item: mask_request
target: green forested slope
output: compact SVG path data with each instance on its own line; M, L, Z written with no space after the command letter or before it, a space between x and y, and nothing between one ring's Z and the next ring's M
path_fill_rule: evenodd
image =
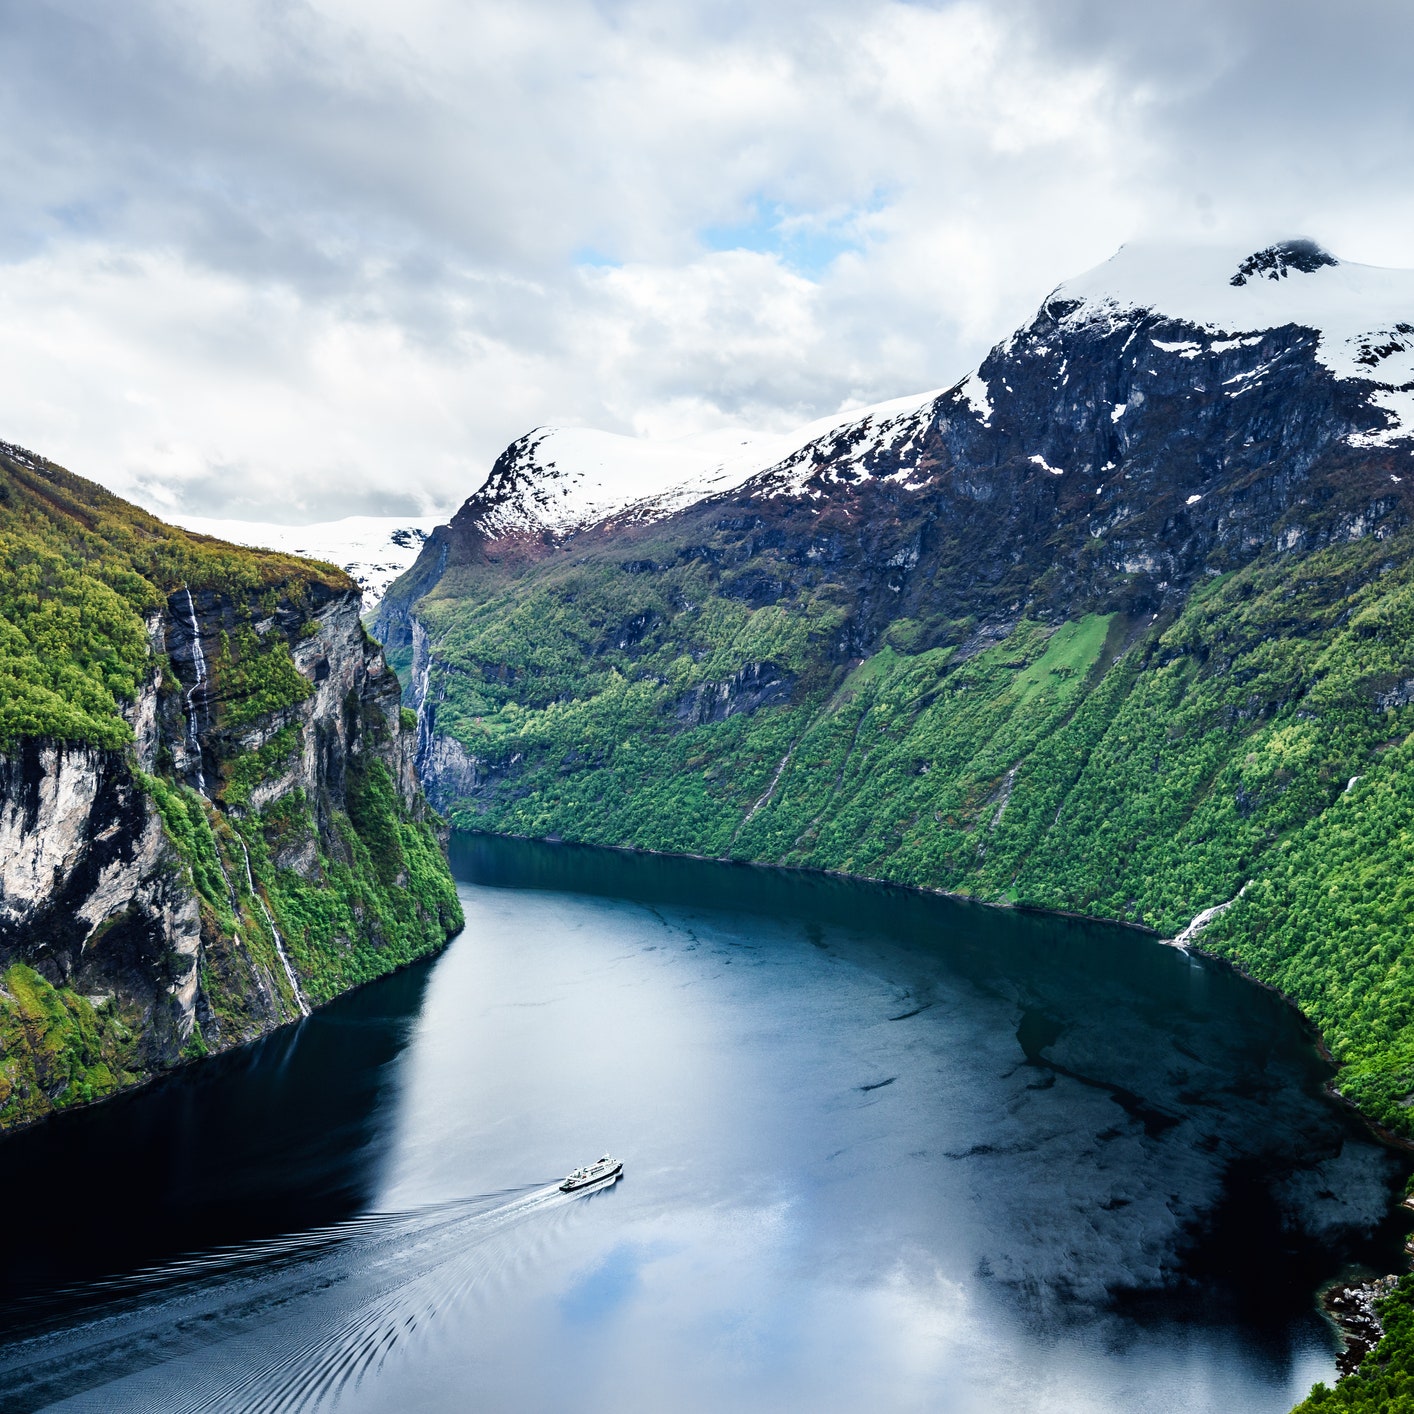
M452 732L478 760L482 783L449 804L460 826L835 869L1005 901L1132 921L1173 935L1201 910L1246 895L1210 926L1204 941L1288 993L1320 1026L1345 1069L1340 1084L1388 1126L1413 1138L1414 1040L1413 779L1406 768L1414 713L1399 685L1414 678L1414 557L1409 532L1384 541L1368 538L1303 556L1268 557L1201 585L1177 615L1151 622L1094 614L1058 624L1020 621L990 646L959 622L949 644L914 653L910 623L895 622L880 650L853 666L833 667L825 649L840 617L827 586L805 598L753 609L722 595L699 563L652 575L626 574L612 558L587 556L503 583L451 579L418 609L438 649L433 691L438 731ZM792 681L791 701L696 724L682 716L694 693L763 662Z
M111 1093L185 1057L236 1044L300 1013L277 947L276 927L308 998L317 1002L437 948L461 921L454 886L427 811L402 799L386 762L400 759L403 724L390 678L382 707L349 694L338 734L321 745L320 759L359 747L340 768L341 796L317 801L291 775L317 726L300 715L316 688L296 667L290 644L310 640L320 610L344 602L355 588L343 571L290 556L240 548L179 530L33 454L0 443L0 765L5 771L8 839L22 843L44 830L71 835L49 899L0 890L0 1128ZM177 769L175 747L188 742L189 704L163 647L169 597L181 589L177 618L203 603L208 679L201 720L207 777L204 796ZM193 896L199 913L201 942L195 1015L173 1023L180 963L164 930ZM90 778L53 819L35 813L41 777L53 769ZM135 894L95 927L90 916L105 876L129 879ZM150 813L155 805L168 844L165 863L135 865ZM143 691L154 701L147 760L125 715ZM44 764L36 752L55 745L98 749L79 764ZM363 672L363 646L355 642L353 673ZM85 811L102 810L102 830Z
M313 580L344 590L350 583L341 571L272 552L250 551L173 528L97 485L16 449L0 457L0 747L30 736L116 748L132 739L118 706L133 699L151 658L144 622L176 587L297 595Z

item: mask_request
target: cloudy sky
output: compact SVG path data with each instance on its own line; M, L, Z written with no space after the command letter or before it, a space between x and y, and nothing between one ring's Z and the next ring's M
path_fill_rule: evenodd
M1 7L0 437L34 448L155 508L296 522L356 512L400 514L453 507L477 485L503 444L538 423L581 424L661 438L732 425L783 429L835 410L952 382L1061 280L1147 233L1251 242L1309 233L1347 259L1414 266L1414 124L1406 68L1414 43L1414 9L1366 0L995 0L930 4L881 0L140 0L24 0Z

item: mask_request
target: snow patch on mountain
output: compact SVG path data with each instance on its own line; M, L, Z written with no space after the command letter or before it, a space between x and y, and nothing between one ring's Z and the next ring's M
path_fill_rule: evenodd
M645 519L665 515L713 492L729 490L751 476L776 450L777 438L733 430L662 442L584 428L541 427L512 443L474 499L482 507L476 523L492 539L517 532L561 536L620 514Z
M1102 320L1116 326L1140 311L1165 316L1204 333L1209 351L1220 352L1261 343L1260 331L1292 326L1312 329L1321 336L1316 357L1337 377L1371 383L1371 401L1390 415L1387 427L1351 438L1358 445L1385 445L1414 435L1414 271L1381 268L1339 261L1310 241L1285 241L1254 254L1229 246L1194 247L1134 242L1098 267L1057 287L1044 305L1066 324ZM1189 358L1201 349L1194 340L1155 340L1154 346ZM1255 368L1243 383L1249 386L1264 370Z
M773 478L769 494L783 494L810 477L815 446L828 447L832 457L843 447L857 462L880 450L901 451L927 427L918 415L938 398L936 390L827 416L788 433L748 432L732 429L661 442L589 429L538 428L510 445L474 498L477 526L491 539L519 532L560 537L604 521L654 521L713 495L727 493L766 473L781 470L780 488Z
M909 483L916 474L924 436L935 416L937 406L944 397L966 398L966 382L947 393L937 390L892 400L849 415L848 420L836 420L833 425L811 424L796 435L812 434L787 456L764 470L752 483L752 492L765 496L807 496L815 500L826 494L825 484L849 482L874 472L876 463L883 461L889 468L885 478Z
M346 571L363 589L363 614L372 612L391 583L412 565L431 531L446 518L422 518L353 516L333 521L296 526L195 516L169 517L183 528L248 547L270 549L335 564Z
M988 423L993 413L987 384L975 370L959 386L958 391L981 422Z

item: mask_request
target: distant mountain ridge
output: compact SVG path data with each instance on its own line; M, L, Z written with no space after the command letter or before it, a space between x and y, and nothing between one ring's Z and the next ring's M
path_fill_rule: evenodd
M350 576L362 591L364 615L374 612L385 590L412 565L429 535L439 525L439 518L351 516L332 521L297 525L178 514L173 522L193 531L251 548L265 548L333 564Z
M608 521L659 519L742 487L778 495L804 495L810 467L833 467L836 475L887 464L886 476L908 475L907 452L922 449L921 432L941 415L970 413L986 427L994 411L989 384L979 368L954 386L834 414L782 435L728 431L662 442L585 429L538 427L512 443L455 518L489 541L524 535L559 540ZM1358 444L1384 445L1414 433L1414 273L1343 263L1311 241L1297 238L1243 257L1235 247L1174 247L1138 242L1088 273L1059 285L1042 305L1040 316L993 352L1008 353L1044 325L1063 333L1087 324L1130 323L1137 313L1190 326L1199 337L1161 348L1186 360L1255 345L1228 343L1294 325L1317 334L1316 357L1336 378L1368 385L1369 426L1351 433ZM1250 359L1227 390L1234 397L1261 379L1265 371ZM1110 408L1112 421L1124 415L1117 403Z
M564 537L604 521L660 519L708 497L728 493L822 437L841 435L888 437L889 430L924 407L937 394L925 393L818 419L790 433L749 433L731 429L668 441L654 441L587 429L539 427L510 445L498 459L486 481L461 511L488 540L517 535Z

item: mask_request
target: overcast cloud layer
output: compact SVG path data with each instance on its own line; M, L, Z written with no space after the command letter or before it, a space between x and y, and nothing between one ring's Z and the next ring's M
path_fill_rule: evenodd
M538 423L584 424L660 437L731 425L785 429L829 411L953 382L1057 284L1144 233L1251 241L1309 233L1349 260L1414 266L1414 124L1405 69L1414 45L1414 10L1400 3L1198 0L1165 5L1057 0L906 4L891 0L506 0L126 1L54 0L1 11L0 437L30 446L155 508L290 521L450 508L475 488L505 443Z

